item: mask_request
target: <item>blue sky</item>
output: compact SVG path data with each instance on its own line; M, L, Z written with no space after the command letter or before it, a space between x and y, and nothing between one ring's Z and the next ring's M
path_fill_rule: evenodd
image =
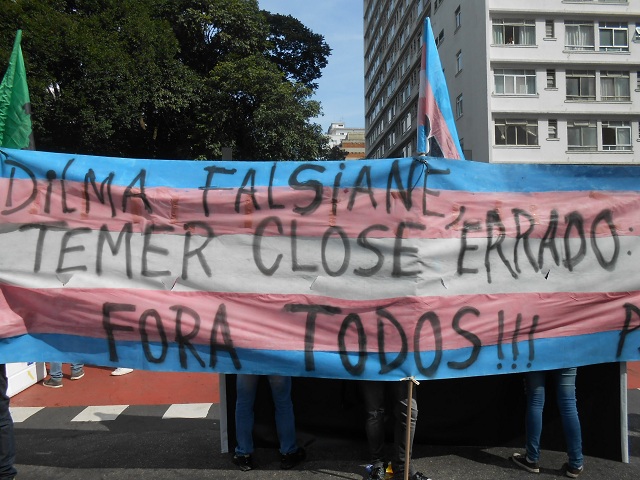
M364 69L363 46L363 0L259 0L260 8L275 13L293 16L314 32L322 35L333 51L318 83L319 87L314 98L321 102L324 115L314 120L322 126L325 133L332 122L344 122L347 127L364 128Z

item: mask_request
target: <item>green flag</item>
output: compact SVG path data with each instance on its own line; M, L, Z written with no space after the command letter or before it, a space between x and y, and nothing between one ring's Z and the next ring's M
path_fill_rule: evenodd
M33 137L31 118L31 106L21 45L22 31L18 29L8 68L0 85L0 146L19 149L35 149L35 143Z

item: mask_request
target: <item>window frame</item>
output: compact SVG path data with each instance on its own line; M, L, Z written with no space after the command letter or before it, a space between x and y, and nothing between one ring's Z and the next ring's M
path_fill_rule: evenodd
M565 28L565 50L578 51L595 51L595 24L593 21L579 20L565 20L564 24ZM591 37L591 45L581 43L573 44L569 44L569 27L578 29L578 38L582 29L588 29Z
M610 102L627 102L631 100L630 72L624 71L605 71L600 71L600 83L601 101ZM626 95L618 96L607 96L603 95L604 89L604 82L610 80L613 82L612 88L615 93L616 82L617 78L623 81L626 88Z
M582 152L593 151L597 151L598 147L597 142L597 122L594 120L573 120L567 122L567 147L569 151L577 151ZM572 136L573 138L572 131L579 133L580 144L571 144ZM593 145L589 144L585 144L585 139L589 136L584 134L587 133L591 134L595 142Z
M535 70L531 69L516 69L496 68L494 71L494 94L502 96L533 96L537 95L537 74ZM518 91L518 79L525 79L521 86L525 86L527 91L524 93ZM508 92L507 89L507 79L511 79L512 91ZM502 92L499 92L499 85L498 78L502 78ZM532 80L532 85L528 82ZM532 87L533 92L529 91Z
M565 74L566 76L566 100L571 101L587 101L589 102L596 101L596 74L595 70L567 70ZM583 95L581 90L585 89L583 79L587 79L592 81L592 95ZM578 95L569 94L570 82L572 79L578 79Z
M516 119L503 118L494 120L494 146L519 147L539 147L538 123L538 119ZM505 142L498 142L498 133L501 133L501 138ZM530 143L529 139L534 138L536 143ZM510 137L516 141L510 143ZM524 142L519 141L524 138Z
M602 142L602 151L632 151L632 143L631 122L627 121L607 121L603 120L600 134ZM613 130L615 139L615 143L609 143L605 144L605 130ZM622 132L627 132L628 143L619 143L620 139L619 134Z
M508 45L531 46L536 46L536 25L534 20L520 19L493 19L492 24L492 39L493 45ZM532 43L520 42L521 38L520 37L528 31L528 36L532 39ZM502 37L502 41L496 41L498 37L495 32L499 29ZM512 42L508 41L511 38Z
M599 40L599 51L616 52L629 52L629 28L628 23L623 22L601 21L598 26ZM616 35L614 34L618 31L625 31L625 45L616 45ZM603 33L607 32L611 30L611 45L605 45L603 42Z

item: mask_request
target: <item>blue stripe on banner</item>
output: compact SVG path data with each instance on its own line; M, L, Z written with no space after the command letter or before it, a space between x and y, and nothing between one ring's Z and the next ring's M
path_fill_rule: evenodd
M62 154L20 150L2 149L4 155L0 154L0 172L3 177L30 178L24 167L28 168L38 181L46 181L48 171L54 171L57 179L84 182L88 172L94 171L97 182L102 182L110 173L114 173L113 185L138 187L141 181L138 177L144 170L144 183L146 187L201 188L208 184L212 188L237 188L245 183L249 172L255 170L254 187L283 187L295 182L311 187L319 183L328 188L333 188L336 182L344 189L355 185L365 169L370 169L373 188L388 189L391 170L397 168L404 188L421 187L426 174L428 188L455 191L486 192L537 192L593 190L598 191L638 191L640 187L640 168L635 166L567 165L539 164L492 164L477 162L463 162L438 158L422 157L423 164L412 158L371 160L301 162L297 161L262 162L242 162L130 159ZM390 188L395 189L399 186L393 181ZM358 185L366 186L361 179Z
M476 355L471 347L445 351L434 366L434 352L424 352L421 357L422 373L416 366L416 360L412 352L408 354L403 365L381 375L378 354L369 354L364 364L364 369L358 374L349 372L344 363L352 368L358 364L359 357L353 353L347 360L335 352L313 352L315 370L307 371L304 361L308 359L303 351L282 351L237 349L241 369L236 368L233 360L227 352L219 351L215 368L210 367L210 351L208 346L198 345L181 350L176 344L171 344L164 350L158 343L148 344L148 354L163 361L154 363L145 358L142 343L117 341L117 362L110 359L108 346L106 340L53 334L24 336L2 341L2 345L11 344L13 352L10 359L5 359L0 348L0 362L62 361L114 367L118 366L157 371L183 371L221 373L274 374L323 378L338 378L360 380L380 380L393 381L414 375L418 380L458 378L515 373L615 362L619 361L615 349L621 334L613 332L535 340L534 351L529 352L529 342L502 345L501 349L494 345L480 347ZM627 338L622 357L628 360L640 360L640 331ZM389 351L386 362L392 362L397 354ZM62 353L67 348L79 353L72 355ZM430 367L435 367L427 374L423 373Z

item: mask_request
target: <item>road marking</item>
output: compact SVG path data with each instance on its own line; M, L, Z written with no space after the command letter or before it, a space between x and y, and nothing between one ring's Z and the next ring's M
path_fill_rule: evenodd
M43 409L45 407L10 407L10 412L14 423L20 423L25 421L33 415Z
M74 422L92 422L111 421L116 419L129 405L111 405L107 406L91 406L86 408L79 414L70 421Z
M213 403L195 403L193 404L172 404L165 413L162 418L165 419L194 418L206 418Z

